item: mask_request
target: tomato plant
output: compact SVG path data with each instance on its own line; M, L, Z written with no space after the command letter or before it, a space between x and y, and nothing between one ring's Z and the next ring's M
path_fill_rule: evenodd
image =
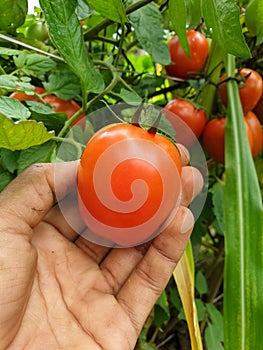
M225 160L225 155L224 157L225 149L225 131L226 117L220 118L215 118L209 121L206 125L203 134L203 144L209 155L216 161L220 163L224 164ZM250 145L251 151L253 147L253 135L247 122L245 122L247 132L248 140Z
M243 68L240 70L240 74L243 79L239 85L239 94L244 114L252 110L257 104L262 94L262 87L263 85L261 76L255 71L249 68ZM222 101L225 106L227 105L227 96L226 83L221 83L220 86L220 94ZM226 76L224 73L221 78L221 82L225 81Z
M174 114L180 118L192 131L197 138L201 135L205 126L206 122L206 116L205 112L201 109L197 109L192 103L186 100L179 98L170 101L164 108L164 112L166 117L170 122L173 126L176 132L176 138L178 142L183 144L189 147L195 140L192 134L187 133L178 125L177 120L173 115ZM165 111L172 112L170 113L165 113Z
M180 189L181 158L175 145L167 138L159 134L151 133L136 125L119 123L109 125L99 130L88 143L83 153L78 170L78 187L80 211L85 222L91 231L115 243L125 246L142 243L153 235L167 219L173 210L178 204Z
M66 101L61 99L54 95L50 94L43 96L43 100L52 107L53 107L55 112L64 112L67 116L69 120L75 113L77 113L80 109L80 105L79 107L78 103L71 99ZM41 87L35 87L34 91L37 95L29 95L26 94L22 92L15 92L10 95L10 97L14 98L20 101L24 101L28 100L31 101L40 102L41 104L41 100L36 96L41 95L46 93L45 89ZM80 121L85 121L85 114L83 113L71 124L73 125L78 124L76 123L80 122L81 126L84 126L83 122Z
M197 31L193 30L188 30L186 35L188 43L190 49L191 57L188 56L184 51L180 43L179 38L176 34L168 43L172 64L166 66L166 71L170 76L184 79L188 79L201 71L206 61L208 55L209 49L208 41L204 35Z
M257 117L254 113L250 111L246 114L245 119L250 128L252 133L253 139L252 153L253 157L257 156L260 152L262 150L263 144L262 128L260 123Z
M194 113L180 117L184 109L182 105L169 123L163 118L163 131L174 134L171 122L176 122L176 139L189 148L191 162L202 170L209 161L208 191L204 211L195 215L196 223L191 242L197 264L194 269L183 270L178 285L182 284L182 293L177 287L177 281L171 280L154 309L138 340L138 348L179 349L203 349L202 342L207 350L222 349L240 349L253 350L263 343L260 308L263 303L263 282L257 266L262 266L262 230L261 211L262 199L257 194L263 194L263 151L253 161L244 150L247 146L240 137L238 130L243 119L238 110L239 100L233 76L235 68L245 67L262 75L263 36L262 31L262 6L259 0L225 0L222 7L218 6L220 1L133 0L121 1L114 0L106 7L103 1L40 0L40 7L27 14L27 5L32 5L33 1L23 0L1 0L0 5L0 95L0 191L31 163L78 160L92 134L105 125L116 121L115 116L100 111L106 104L110 109L121 102L129 103L128 111L117 109L123 119L129 122L131 104L146 99L149 104L164 107L176 96L195 103L209 115L222 115L222 102L217 97L222 69L227 72L227 83L230 94L227 117L230 126L225 133L218 120L209 139L216 155L221 148L221 160L225 144L228 163L218 166L217 162L211 162L208 152L199 160L193 139L199 137L204 118ZM113 170L111 180L112 191L126 206L136 185L143 192L142 182L138 181L136 175L144 173L145 185L150 177L149 202L158 202L160 184L150 166L138 161L138 171L133 170L141 147L135 146L136 152L131 163L127 159ZM61 101L61 111L69 116L79 112L80 105L84 106L89 120L85 128L67 128L66 116L37 104L21 104L6 97L16 90L17 99L46 103L57 112ZM102 144L93 141L86 147L100 159L111 147L104 137ZM94 178L104 186L105 173L115 156L102 164ZM135 235L115 236L115 241L127 245L141 236L136 229ZM120 149L119 155L127 156L126 149L117 143L115 130L107 129L113 144ZM240 82L240 93L253 77L236 74L235 80ZM263 124L263 111L260 100L252 110ZM130 213L131 222L145 218L153 208L140 215ZM124 213L115 212L117 222L128 226ZM254 105L257 93L251 91L245 103ZM21 92L33 91L35 85L47 87L47 91L37 87L33 97ZM254 142L259 149L259 132L257 127L252 150L255 155ZM187 255L185 266L192 266L190 245ZM109 220L111 214L103 216L102 208L97 200L99 215ZM47 34L39 24L47 24L49 40L45 40ZM253 131L248 125L250 118L246 124L251 143ZM187 42L192 56L186 56ZM229 66L229 55L236 61ZM182 305L176 301L179 291ZM195 301L198 311L198 318L194 311ZM185 122L189 127L178 130ZM184 311L187 322L180 318ZM202 324L198 340L199 320ZM110 146L106 150L103 145L104 141ZM192 305L191 311L183 306ZM57 95L68 101L60 100ZM168 45L166 40L172 38Z

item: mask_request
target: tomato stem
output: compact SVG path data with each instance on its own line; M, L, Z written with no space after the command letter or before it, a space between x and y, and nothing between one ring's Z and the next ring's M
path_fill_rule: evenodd
M143 97L143 99L132 117L131 123L132 125L140 127L140 126L139 122L141 113L144 107L145 100Z
M162 115L162 111L160 112L159 112L158 116L155 121L153 125L152 125L148 131L148 132L152 134L156 134L158 130L158 126L159 126Z

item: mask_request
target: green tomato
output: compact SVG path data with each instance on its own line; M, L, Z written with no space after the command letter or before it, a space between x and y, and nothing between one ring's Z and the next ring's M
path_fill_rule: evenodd
M8 32L12 32L17 28L21 26L25 21L28 10L28 5L27 0L1 0L0 3L0 30L2 30Z
M33 39L41 41L43 41L47 40L49 36L46 24L45 23L41 21L36 21L38 22L35 22L26 29L25 33L25 37L28 39Z

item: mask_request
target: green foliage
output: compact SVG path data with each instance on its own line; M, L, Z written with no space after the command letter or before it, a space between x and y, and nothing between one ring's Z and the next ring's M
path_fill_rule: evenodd
M22 150L36 145L41 144L49 140L54 136L54 132L48 132L43 123L34 121L35 120L25 121L23 120L16 123L4 116L0 114L0 148L5 148L9 149L13 151L18 150Z
M223 58L228 54L233 54L236 67L252 67L262 75L263 6L260 0L241 1L225 0L174 0L164 1L130 0L126 1L112 0L40 0L41 8L36 10L34 14L27 15L27 0L4 1L0 3L1 16L0 24L0 191L29 165L39 162L68 161L79 159L87 142L96 130L108 122L116 122L116 117L96 113L100 108L124 102L132 105L119 115L128 122L135 108L144 98L149 105L165 106L172 98L182 97L194 102L205 109L208 119L227 114L217 94L220 75L225 69ZM238 97L234 81L230 79L230 105L226 141L226 165L218 164L206 156L208 168L207 197L203 210L196 222L189 246L178 270L177 283L172 279L156 303L140 335L136 349L140 350L177 348L202 349L202 341L207 350L236 349L261 349L261 319L263 287L261 277L262 255L262 233L263 151L254 161L250 155L242 124L242 113L238 106ZM205 35L211 44L208 59L204 68L194 80L167 79L164 65L171 63L166 41L174 34L178 35L183 49L189 53L186 38L187 28L199 30ZM68 118L65 111L57 112L44 99L49 93L65 101L74 100L81 108ZM44 24L48 30L43 43L37 34L26 35L35 25ZM162 118L159 127L165 133L176 139L175 131L166 119ZM69 125L82 113L89 115L84 127ZM19 101L8 97L13 91L26 93L28 101ZM39 95L34 91L35 87L43 87L46 91ZM149 126L157 118L152 116L143 122ZM206 165L197 164L202 171Z
M153 60L158 63L163 64L168 64L170 61L170 57L168 49L163 40L163 31L161 25L161 16L157 6L153 3L151 3L130 14L129 18L134 29L137 38L139 42L143 49L151 55ZM132 0L128 0L126 5L131 5L137 1Z
M95 68L92 61L87 53L82 36L81 27L75 11L76 1L58 1L40 0L40 3L45 15L49 30L50 37L62 57L72 70L79 78L85 92L89 91L92 92L101 92L104 84L100 73Z

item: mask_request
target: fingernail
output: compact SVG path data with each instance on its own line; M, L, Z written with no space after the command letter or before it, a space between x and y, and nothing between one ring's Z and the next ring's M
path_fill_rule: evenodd
M194 217L192 213L188 208L187 211L183 220L183 222L181 228L181 233L184 234L188 233L189 231L193 229L194 223Z

